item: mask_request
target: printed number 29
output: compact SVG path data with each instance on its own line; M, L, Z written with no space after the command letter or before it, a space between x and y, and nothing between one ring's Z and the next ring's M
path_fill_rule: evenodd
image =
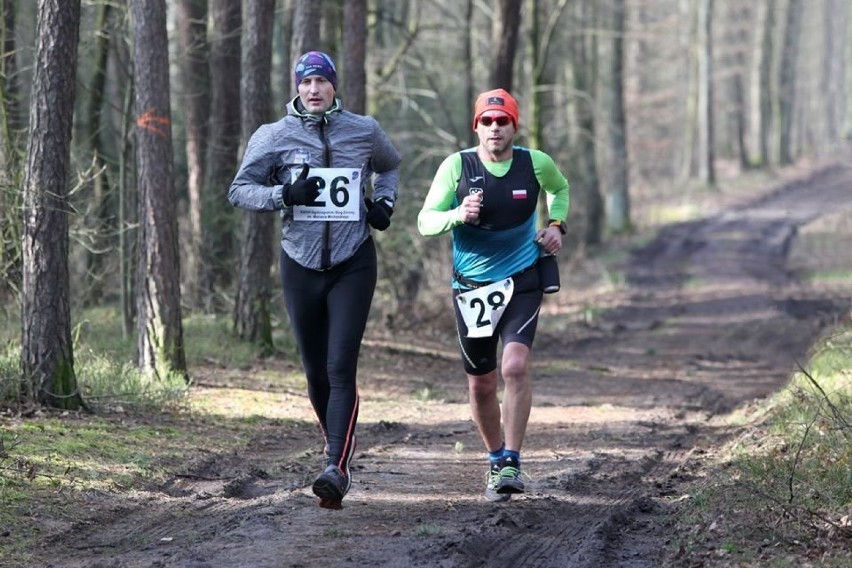
M347 186L349 182L348 178L344 176L339 176L332 179L329 191L329 195L333 204L337 207L341 208L346 206L350 198L349 192ZM319 206L326 206L325 200L317 199L310 205ZM319 182L319 188L320 194L325 188L325 180L321 178L317 178Z
M492 322L484 317L489 314L494 310L500 307L504 304L505 298L504 294L498 290L488 295L487 302L491 309L487 311L485 303L481 298L473 298L470 303L471 308L478 308L479 312L476 323L477 327L482 327L488 325Z

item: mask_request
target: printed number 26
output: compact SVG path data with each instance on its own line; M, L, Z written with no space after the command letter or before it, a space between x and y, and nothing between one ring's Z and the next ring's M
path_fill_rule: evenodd
M343 208L349 202L350 196L347 186L349 182L348 178L344 176L339 176L332 179L329 191L329 195L333 204L337 207ZM325 188L325 180L318 177L319 185L320 194ZM312 205L317 206L326 206L325 200L316 199Z

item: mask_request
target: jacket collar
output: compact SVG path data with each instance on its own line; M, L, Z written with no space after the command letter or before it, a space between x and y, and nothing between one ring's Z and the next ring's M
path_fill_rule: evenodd
M335 97L331 107L321 115L317 115L306 112L298 96L296 96L287 104L288 113L304 120L321 121L327 124L330 116L343 110L341 99Z

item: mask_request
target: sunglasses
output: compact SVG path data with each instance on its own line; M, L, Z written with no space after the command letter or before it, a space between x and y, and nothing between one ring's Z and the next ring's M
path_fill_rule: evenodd
M490 127L495 121L498 126L502 127L506 126L511 123L511 118L507 116L492 117L488 116L484 116L479 118L478 123L486 127Z

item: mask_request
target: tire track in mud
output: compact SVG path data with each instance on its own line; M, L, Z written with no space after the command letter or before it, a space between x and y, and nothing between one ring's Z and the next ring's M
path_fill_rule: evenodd
M710 217L664 227L650 244L635 252L627 278L628 283L640 289L670 285L679 285L689 278L699 278L717 281L749 280L777 284L788 282L792 276L785 268L785 261L798 227L822 215L852 208L852 176L848 167L837 165L818 171L804 179L796 180L771 193L741 207Z
M668 493L671 474L692 450L690 430L671 424L670 429L662 427L643 448L629 452L619 445L579 453L571 457L568 469L559 461L548 464L537 463L533 466L538 478L528 485L528 494L509 503L479 508L470 518L471 525L456 527L460 534L431 542L421 550L411 552L411 566L478 567L501 565L540 567L587 567L610 566L655 567L661 565L662 551L656 539L650 540L645 533L650 525L649 518L661 512L655 498ZM544 433L538 428L529 436L533 439L541 438ZM630 540L630 546L620 546Z
M596 459L613 462L596 466L611 472L619 469L624 473L616 479L596 479L594 473L579 474L576 479L561 479L557 485L572 488L568 496L560 495L559 487L535 489L552 494L546 497L534 497L516 509L504 508L488 521L487 526L509 527L504 537L495 543L490 534L481 537L477 543L472 538L457 548L465 551L464 560L456 565L482 566L507 565L538 567L589 567L606 565L623 560L630 560L632 566L659 566L658 554L648 550L631 552L629 559L623 559L623 551L613 555L620 533L630 529L638 514L652 512L657 506L646 496L652 489L645 485L649 479L663 478L673 465L685 459L685 452L658 452L649 453L639 459L630 462L608 458ZM583 496L594 496L594 514L583 513L576 501L584 501ZM619 488L613 492L612 483L617 483Z

